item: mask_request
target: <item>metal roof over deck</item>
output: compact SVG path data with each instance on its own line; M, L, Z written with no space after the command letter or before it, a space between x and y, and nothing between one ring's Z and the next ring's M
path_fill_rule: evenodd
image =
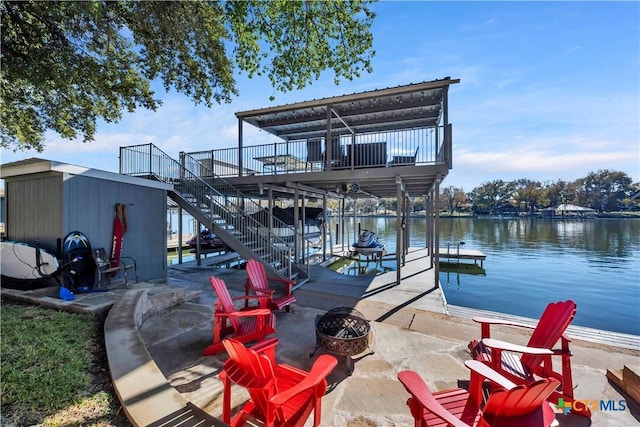
M235 114L239 121L239 148L242 153L242 124L246 122L285 141L291 141L350 134L357 135L388 131L397 131L445 127L445 140L448 122L448 87L461 81L447 77L443 79L351 94L239 112ZM266 188L270 188L279 193L293 192L293 188L304 189L310 194L315 190L320 193L331 194L341 193L345 184L359 183L360 192L347 194L350 198L371 197L397 197L400 184L403 192L413 197L425 195L433 188L434 183L447 175L450 165L444 153L443 161L433 164L347 169L330 169L321 172L247 176L228 178L229 182L245 194L255 196L261 196Z
M247 111L237 112L236 117L284 140L324 137L327 132L327 118L330 117L331 134L380 132L378 131L436 127L441 119L441 115L446 112L446 92L451 84L459 83L459 79L448 78L378 90L357 93Z

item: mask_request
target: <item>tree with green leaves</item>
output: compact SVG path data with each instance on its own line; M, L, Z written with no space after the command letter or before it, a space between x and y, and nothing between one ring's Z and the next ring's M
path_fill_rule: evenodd
M440 209L445 208L449 214L453 214L455 211L459 211L462 206L467 202L467 197L462 188L458 188L453 186L442 188L440 196Z
M397 207L397 202L395 198L381 198L378 205L384 209L385 214L389 211L395 211Z
M547 183L544 187L544 202L540 205L544 207L555 206L563 204L576 204L576 186L572 183L561 180L556 180L558 181Z
M585 177L579 180L580 193L585 206L589 206L598 211L598 212L618 210L623 200L631 195L631 190L632 180L626 173L605 169L595 172L591 172Z
M474 212L479 212L493 214L497 213L500 207L510 204L515 191L515 181L507 182L500 180L493 180L495 181L486 182L475 188L473 190L469 195L474 207Z
M425 211L427 206L427 201L426 197L422 196L423 197L416 197L411 200L412 210L412 211L417 213L418 212Z
M544 190L542 184L538 181L523 178L515 181L515 191L513 197L513 201L515 202L516 206L528 211L532 214L539 206L544 194Z
M375 15L370 9L371 0L333 1L91 1L4 1L0 2L2 39L0 62L0 134L3 148L43 150L44 132L51 129L69 140L81 136L86 142L94 139L97 119L117 123L125 111L131 112L140 107L156 110L162 103L151 87L151 82L160 80L166 90L173 89L210 108L215 103L228 102L238 93L233 72L245 73L250 77L266 75L276 91L289 91L301 88L317 80L323 70L334 70L334 82L359 77L362 72L371 72L371 59L374 54L370 29Z

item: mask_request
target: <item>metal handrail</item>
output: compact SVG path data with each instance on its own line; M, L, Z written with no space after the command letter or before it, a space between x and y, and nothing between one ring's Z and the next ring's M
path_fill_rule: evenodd
M384 167L388 165L423 165L450 164L451 125L434 128L421 128L374 132L365 134L341 135L330 142L331 149L329 162L325 161L329 148L324 138L313 140L304 139L274 142L235 148L225 148L192 152L188 154L218 176L231 177L266 174L275 175L314 172L326 170L377 167ZM373 148L364 150L363 145ZM242 168L239 160L242 159Z
M245 212L236 201L244 200L244 196L227 182L223 191L229 191L230 196L218 190L190 170L192 165L182 164L172 158L151 143L120 148L120 174L150 178L166 183L173 184L175 189L196 208L207 215L212 224L216 223L215 213L224 223L228 232L234 231L242 236L251 236L255 243L242 243L249 249L253 251L259 249L264 251L280 264L280 266L290 272L292 261L288 243L282 239Z
M244 200L245 206L241 210L246 214L252 214L265 209L252 199L241 192L227 181L223 178L215 174L209 167L193 157L188 153L180 152L180 161L184 167L199 176L207 176L211 177L211 187L221 195L225 194L228 199ZM274 228L287 228L296 234L296 229L291 225L284 222L278 218L274 217L271 220ZM245 205L249 202L249 208ZM200 173L193 172L194 170Z

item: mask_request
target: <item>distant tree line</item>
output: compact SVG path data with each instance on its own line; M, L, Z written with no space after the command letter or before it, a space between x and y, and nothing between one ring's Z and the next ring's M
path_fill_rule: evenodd
M484 214L493 214L507 211L532 212L537 210L562 204L571 204L593 209L600 213L633 209L638 206L638 201L631 200L631 196L640 189L640 183L634 183L627 173L605 169L590 173L585 177L569 182L560 180L553 182L543 182L523 178L512 181L495 180L483 183L467 194L460 188L451 186L442 188L440 196L440 209L451 213L464 211Z
M571 204L593 209L600 213L635 209L640 208L640 200L631 200L631 196L640 189L640 183L633 183L631 178L624 172L605 170L590 173L585 177L569 182L559 180L544 183L524 178L512 181L496 180L483 183L466 194L463 189L452 186L442 187L439 199L440 211L450 213L471 212L479 214L495 214L509 212L527 212L532 213L540 209L566 204ZM379 199L357 199L357 212L366 214L379 213L396 213L397 203L396 198L383 198ZM412 206L415 212L426 211L426 197L415 197ZM337 201L328 200L328 208L337 211L339 206ZM344 209L351 211L354 205L354 200L346 200Z

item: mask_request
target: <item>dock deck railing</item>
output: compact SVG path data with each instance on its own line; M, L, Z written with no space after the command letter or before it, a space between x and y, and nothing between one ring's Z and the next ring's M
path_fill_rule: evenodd
M244 147L240 150L236 148L215 149L188 153L190 157L196 160L203 166L200 172L194 171L197 175L205 177L205 173L220 177L231 177L266 174L271 175L314 172L345 169L446 164L450 160L451 129L449 125L446 133L443 127L388 131L365 134L335 136L329 144L322 138L283 141Z

